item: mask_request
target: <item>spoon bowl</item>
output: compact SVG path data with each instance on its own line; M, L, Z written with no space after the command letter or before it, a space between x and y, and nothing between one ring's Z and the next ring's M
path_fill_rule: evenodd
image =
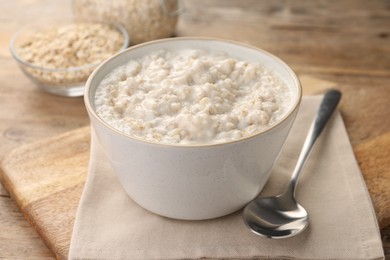
M250 204L244 209L245 221L246 225L256 234L270 238L284 238L294 236L303 231L309 224L308 214L304 208L296 202L294 198L289 196L285 193L275 197L268 197L257 200Z
M310 128L297 163L291 178L288 188L285 193L274 197L258 198L249 203L245 208L243 212L244 223L256 234L262 236L275 239L295 236L305 230L309 223L309 219L307 211L300 205L296 201L295 196L295 192L298 180L307 159L315 143L338 104L342 94L336 90L330 90L325 94L312 124Z

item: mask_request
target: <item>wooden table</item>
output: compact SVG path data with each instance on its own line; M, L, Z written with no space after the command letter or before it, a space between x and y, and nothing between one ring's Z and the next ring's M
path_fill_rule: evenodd
M389 159L383 159L375 153L388 152L390 145L390 3L386 1L347 0L339 1L317 0L274 1L246 0L188 0L184 2L186 10L181 17L177 29L176 36L212 36L246 42L264 49L282 58L302 77L312 77L330 82L344 93L341 110L351 141L364 174L382 174L382 177L390 174ZM54 96L40 91L20 71L8 52L8 44L12 34L23 25L35 20L48 21L53 18L72 17L71 0L33 0L19 1L1 1L0 7L3 12L0 19L0 77L1 81L0 100L0 160L10 150L21 145L88 125L89 121L81 98L67 98ZM26 221L5 189L0 184L0 259L50 259L54 258L35 231ZM390 257L390 227L381 229L386 257ZM369 182L370 194L375 194L375 185ZM313 92L308 85L304 86L304 91ZM390 220L380 220L387 225ZM370 156L369 150L376 151Z

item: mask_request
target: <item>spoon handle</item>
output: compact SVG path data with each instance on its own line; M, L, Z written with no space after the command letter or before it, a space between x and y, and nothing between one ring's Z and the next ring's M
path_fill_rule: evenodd
M317 139L326 125L337 106L341 97L341 92L337 90L328 90L325 94L319 108L313 121L310 128L297 163L291 178L291 182L289 188L290 193L295 196L295 188L296 188L299 176L312 149Z

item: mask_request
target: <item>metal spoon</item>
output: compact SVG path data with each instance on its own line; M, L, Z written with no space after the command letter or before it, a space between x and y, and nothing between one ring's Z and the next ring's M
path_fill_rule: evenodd
M244 222L255 234L269 238L274 238L274 239L290 237L298 234L304 230L309 224L308 214L304 208L295 201L295 191L299 176L316 140L324 128L336 107L341 97L341 93L336 90L330 90L325 94L315 118L312 123L297 163L292 175L288 188L284 193L274 197L258 198L254 200L245 207L243 214Z

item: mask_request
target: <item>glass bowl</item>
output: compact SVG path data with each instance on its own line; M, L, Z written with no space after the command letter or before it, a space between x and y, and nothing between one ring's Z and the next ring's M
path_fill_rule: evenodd
M86 81L94 69L103 61L116 53L121 51L127 48L130 41L128 33L122 25L118 24L90 23L62 22L54 22L45 24L35 24L29 25L23 28L16 33L11 40L10 45L10 51L13 57L17 62L23 73L29 77L38 87L47 92L62 96L74 97L83 95ZM121 47L109 50L102 43L97 41L93 42L87 32L92 28L96 29L97 34L103 42L105 40L110 41L109 37L117 30L123 38L123 43L115 45ZM77 26L71 28L77 28L77 35L72 32L65 32L72 26ZM74 60L81 63L81 58L85 59L85 63L74 65ZM108 29L108 25L110 29L110 33L105 34L100 29ZM94 55L99 55L97 59L89 58ZM48 44L39 44L45 41L49 41ZM63 65L69 61L68 67ZM83 53L82 48L87 51ZM64 39L68 36L69 39Z

